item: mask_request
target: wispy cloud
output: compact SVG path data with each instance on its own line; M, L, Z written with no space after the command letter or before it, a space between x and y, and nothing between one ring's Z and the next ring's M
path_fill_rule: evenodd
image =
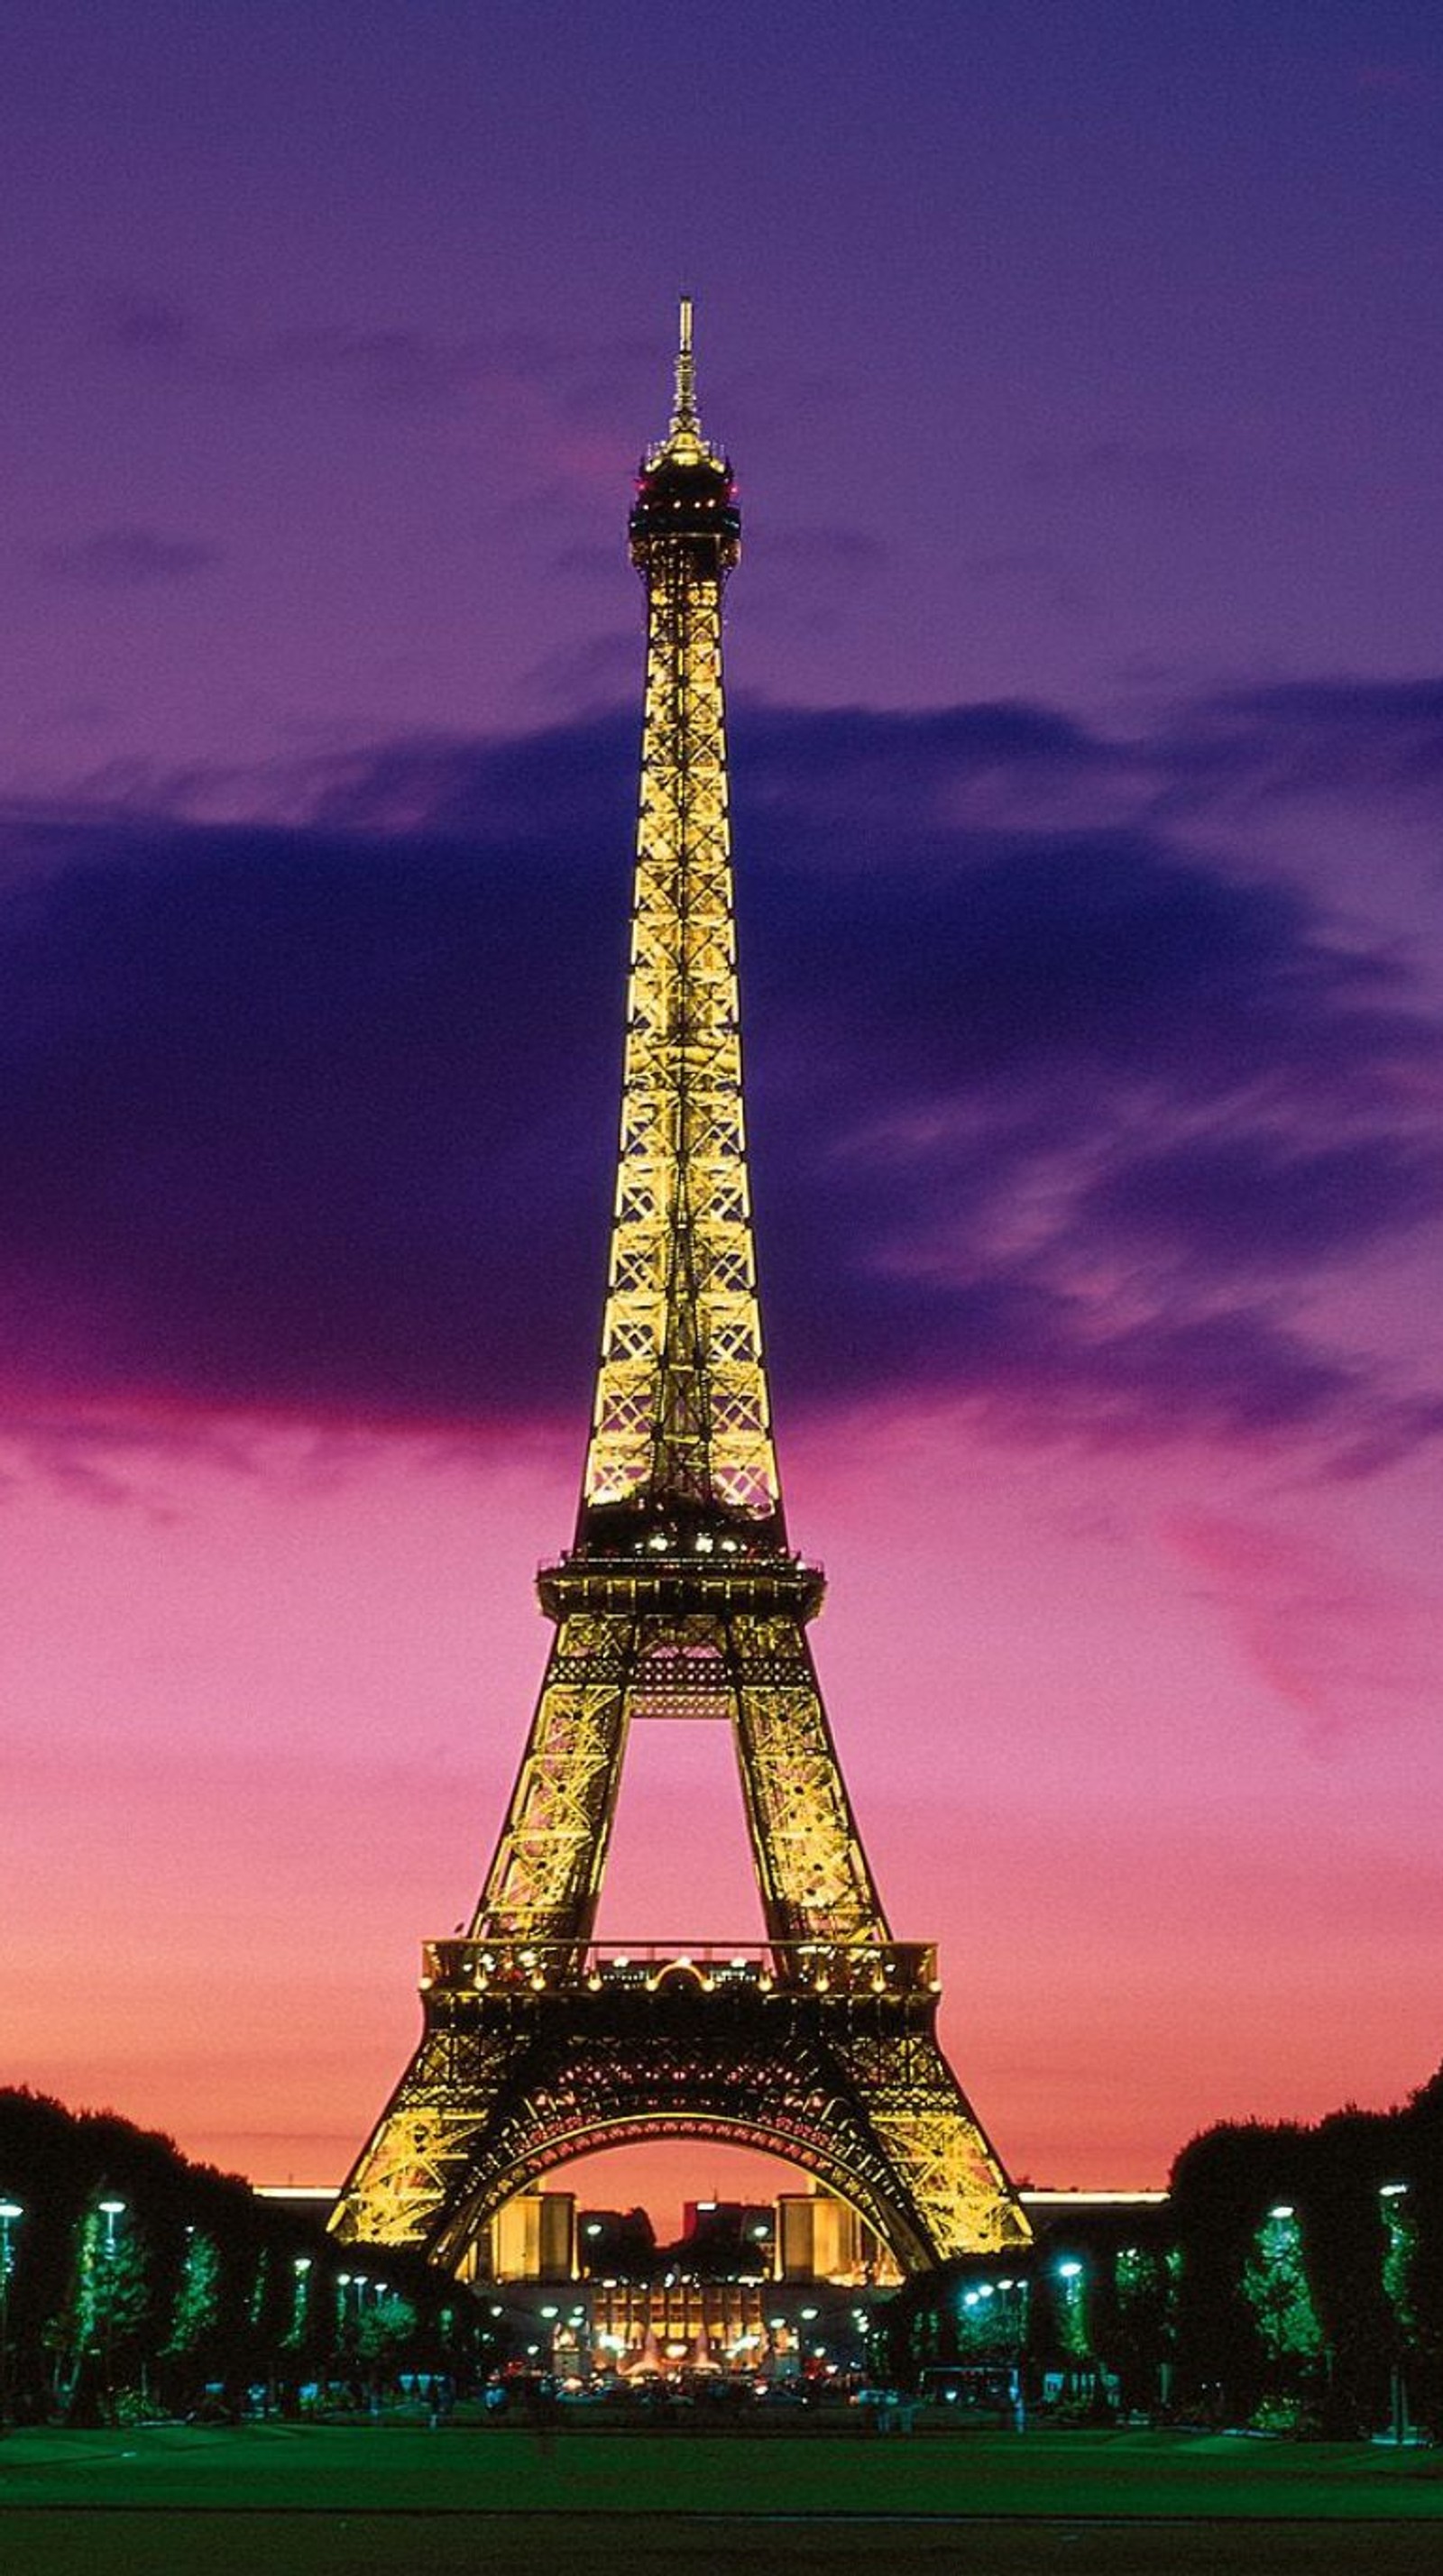
M1121 435L1072 450L1051 450L1034 454L1024 468L1026 479L1038 489L1082 494L1105 491L1175 506L1194 506L1211 488L1212 474L1203 451L1188 445L1165 445Z
M1306 1742L1319 1755L1329 1755L1396 1722L1425 1697L1439 1648L1436 1607L1405 1584L1320 1536L1220 1515L1180 1515L1167 1533L1178 1554L1197 1571L1265 1691L1301 1718Z
M48 570L62 578L98 590L126 591L169 585L187 580L223 561L223 550L207 541L175 535L141 525L119 525L101 529L72 543L43 550L40 560Z
M258 394L299 404L336 403L366 412L441 413L484 418L497 449L528 461L539 484L548 474L563 486L604 476L613 489L617 454L632 448L638 403L657 404L658 352L654 346L572 339L510 325L455 332L422 329L404 318L360 326L319 316L310 324L267 330L225 311L204 312L143 287L121 286L106 291L91 308L86 329L89 343L110 361L159 381L218 388L238 399Z

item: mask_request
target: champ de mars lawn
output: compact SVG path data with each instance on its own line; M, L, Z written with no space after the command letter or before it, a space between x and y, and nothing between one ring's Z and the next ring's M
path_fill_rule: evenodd
M361 2576L437 2570L448 2576L577 2576L582 2570L642 2576L663 2568L921 2571L1014 2576L1067 2568L1076 2576L1343 2576L1443 2576L1443 2454L1339 2444L1286 2444L1180 2432L932 2433L896 2440L680 2432L498 2429L254 2424L237 2428L150 2427L101 2433L8 2433L0 2444L0 2570L16 2576Z

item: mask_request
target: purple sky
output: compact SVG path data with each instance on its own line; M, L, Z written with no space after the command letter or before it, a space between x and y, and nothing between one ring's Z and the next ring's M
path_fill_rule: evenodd
M1430 6L796 6L725 12L330 0L13 0L0 22L0 187L8 200L0 438L0 1312L9 1868L25 1987L0 2071L117 2105L238 2162L336 2174L410 2045L414 1942L469 1908L521 1740L543 1648L526 1581L571 1524L610 1193L640 669L640 596L622 544L634 456L664 424L675 295L696 293L703 420L738 464L746 544L729 620L739 893L762 1267L794 1532L835 1574L819 1651L852 1788L901 1933L942 1934L955 2053L1012 2162L1064 2179L1151 2179L1202 2119L1396 2095L1438 2060L1437 1510L1443 514L1443 21ZM690 1884L682 1799L646 1775L617 1845L637 1931ZM222 2049L205 2010L217 1939L246 1950L250 2022ZM898 1790L898 1745L931 1795Z

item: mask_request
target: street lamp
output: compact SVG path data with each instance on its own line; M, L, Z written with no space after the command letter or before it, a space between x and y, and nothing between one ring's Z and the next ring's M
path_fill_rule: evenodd
M21 2204L6 2200L0 2202L0 2435L4 2431L8 2418L9 2376L9 2283L11 2263L10 2231L12 2224L24 2216Z
M1409 2439L1408 2401L1405 2368L1409 2279L1412 2238L1403 2202L1410 2188L1406 2181L1391 2181L1378 2187L1385 2233L1383 2281L1393 2315L1395 2332L1394 2349L1390 2370L1391 2439L1400 2446Z
M114 2423L113 2350L114 2269L116 2249L116 2220L125 2214L127 2203L121 2198L108 2198L99 2202L98 2207L106 2222L104 2258L102 2329L103 2373L107 2421Z
M1081 2364L1087 2350L1082 2309L1084 2265L1080 2259L1070 2258L1057 2262L1056 2271L1063 2288L1062 2339L1075 2362Z

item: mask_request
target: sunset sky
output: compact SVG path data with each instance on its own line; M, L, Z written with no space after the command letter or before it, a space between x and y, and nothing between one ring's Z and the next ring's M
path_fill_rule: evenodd
M760 1263L791 1536L831 1578L815 1645L849 1787L897 1935L941 1941L945 2044L1011 2170L1046 2183L1150 2184L1206 2122L1395 2101L1443 2058L1439 1290L1443 759L1443 18L1430 0L905 0L736 0L719 14L589 0L12 0L0 19L0 188L6 200L0 465L0 2077L119 2110L259 2179L339 2180L414 2043L418 1942L470 1913L524 1738L547 1641L530 1586L574 1517L611 1198L641 674L641 594L623 545L636 451L665 427L677 292L696 294L702 420L738 468L745 554L728 596L735 848ZM757 1936L727 1738L700 1725L636 1731L602 1921L608 1933ZM742 2169L706 2147L590 2177L608 2199L726 2186Z

